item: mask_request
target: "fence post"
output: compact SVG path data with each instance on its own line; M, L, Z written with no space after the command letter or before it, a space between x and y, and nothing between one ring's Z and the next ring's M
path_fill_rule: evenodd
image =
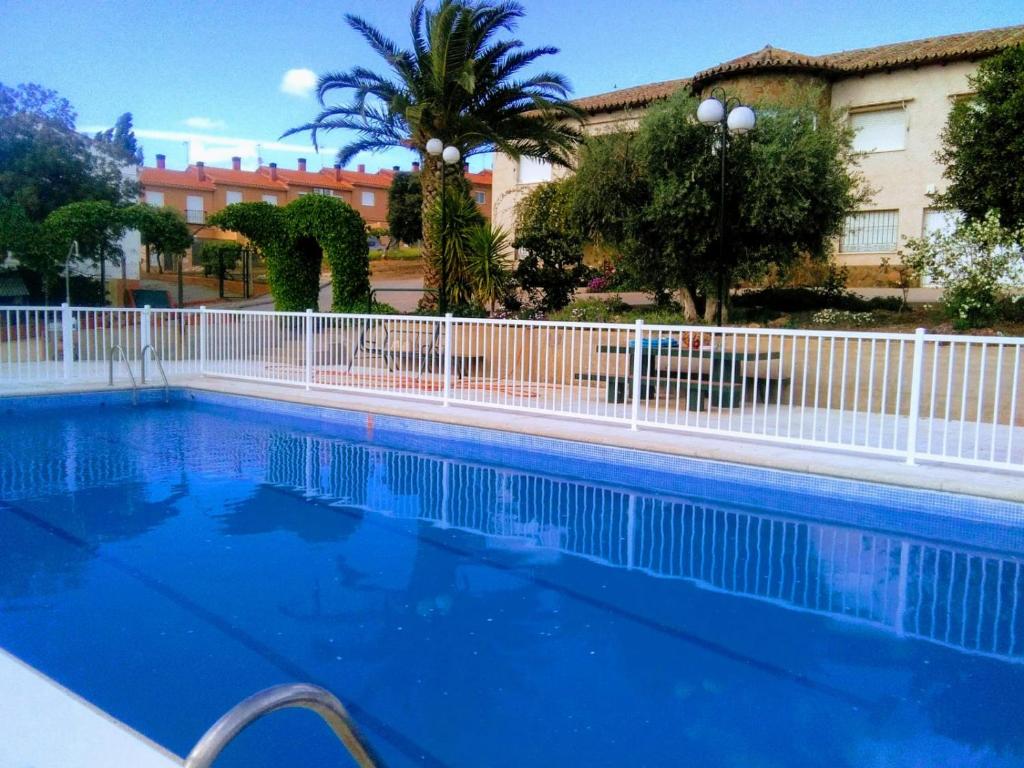
M906 464L915 465L918 424L920 416L920 409L925 332L925 328L917 328L915 332L913 354L910 401L908 415L908 427Z
M142 308L140 320L141 325L140 330L140 380L143 385L146 381L146 361L148 352L146 348L151 344L151 306L147 304Z
M444 347L443 400L442 405L446 407L450 404L451 392L452 370L453 355L452 348L452 313L446 313L444 319Z
M74 354L73 318L71 309L67 301L61 304L62 315L61 313L63 379L67 381L71 379Z
M199 375L204 377L207 359L207 311L205 305L201 305L199 309Z
M643 348L643 320L638 318L635 322L633 357L632 361L632 371L631 394L632 400L630 429L634 431L638 430L639 416L639 407L642 389L641 375Z
M310 391L313 375L313 309L307 308L305 312L305 389Z

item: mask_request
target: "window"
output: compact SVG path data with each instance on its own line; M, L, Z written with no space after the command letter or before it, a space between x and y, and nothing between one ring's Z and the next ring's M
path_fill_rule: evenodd
M163 207L165 204L164 192L150 191L146 191L145 196L146 202L150 205L158 207Z
M523 184L529 184L550 181L552 177L552 171L550 163L544 160L531 157L524 156L520 158L518 166L518 183Z
M476 203L482 205L486 203L486 193L483 191L478 191L474 193L474 198Z
M266 194L262 196L262 201L270 204L276 206L278 203L278 199L277 195Z
M898 108L851 113L850 122L854 131L853 148L855 152L867 153L903 150L906 144L906 111L901 107Z
M204 207L203 196L197 196L189 195L186 199L186 219L188 223L201 224L205 222Z
M370 191L361 192L360 202L363 207L371 207L375 205L375 196L374 192Z
M233 190L227 190L226 193L226 204L228 205L235 204L243 202L243 195L241 191Z
M884 211L868 211L855 213L846 219L840 250L846 253L880 253L895 252L898 238L898 210L886 210Z
M333 197L337 195L334 190L327 188L314 188L312 194Z

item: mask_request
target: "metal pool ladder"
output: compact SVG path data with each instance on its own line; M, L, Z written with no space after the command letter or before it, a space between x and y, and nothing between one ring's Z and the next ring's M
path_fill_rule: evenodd
M114 382L113 373L115 358L119 357L123 360L132 384L132 401L133 405L137 405L138 397L138 385L133 371L124 349L121 344L115 344L110 349L108 357L108 385L113 386Z
M310 684L283 684L266 689L242 701L226 713L204 734L185 760L184 768L209 768L227 745L240 733L255 721L272 712L290 708L307 708L319 715L339 738L360 768L383 768L383 764L373 754L360 735L342 703L326 689Z
M144 386L146 382L146 354L148 350L151 354L153 359L156 363L163 382L164 392L164 401L169 402L169 383L159 354L152 344L147 344L142 348L140 357L141 375L141 382Z
M141 382L137 381L133 370L124 348L119 344L115 344L110 349L108 357L108 386L114 386L114 376L113 372L116 359L120 358L124 363L132 384L132 404L137 406L139 384L146 385L146 356L147 352L151 353L153 359L156 363L163 383L164 391L164 401L169 403L169 383L159 355L155 348L150 344L145 345L141 350L140 361Z

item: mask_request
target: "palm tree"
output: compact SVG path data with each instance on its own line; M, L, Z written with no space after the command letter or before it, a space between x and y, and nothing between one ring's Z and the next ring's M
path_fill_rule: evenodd
M578 127L582 112L567 100L571 88L563 75L545 71L520 77L520 72L542 57L558 52L553 46L528 49L517 39L496 39L502 31L511 33L525 9L517 2L484 0L440 0L435 10L428 9L424 0L417 0L410 15L412 49L404 49L358 16L346 15L347 21L387 63L389 71L383 75L362 67L322 75L317 86L321 112L309 123L289 130L284 136L309 131L315 147L320 132L341 129L355 131L355 138L339 150L337 160L344 165L361 151L380 151L401 146L420 152L422 165L423 229L428 286L436 285L435 240L430 212L436 204L442 171L461 179L461 168L443 170L441 160L425 153L426 141L435 137L459 149L462 157L497 151L516 158L526 155L566 166L581 137ZM350 98L348 104L328 104L327 99L335 91L346 92Z

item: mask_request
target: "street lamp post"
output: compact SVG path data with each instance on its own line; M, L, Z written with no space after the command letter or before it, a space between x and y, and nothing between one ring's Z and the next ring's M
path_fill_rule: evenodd
M719 249L716 323L720 328L723 324L723 310L726 292L725 281L725 243L726 231L725 222L726 158L728 138L729 133L742 134L754 129L756 119L754 111L734 98L727 98L722 88L714 88L711 93L710 97L701 102L697 111L697 118L703 125L715 128L719 134L719 151L721 162L719 218Z
M439 312L442 316L446 314L447 306L447 270L445 250L445 238L447 222L447 207L445 190L446 166L457 164L462 155L456 146L445 146L442 140L438 138L430 138L426 144L426 152L433 157L441 157L441 182L440 186L441 206L441 229L439 241L439 266L440 270L439 279Z

